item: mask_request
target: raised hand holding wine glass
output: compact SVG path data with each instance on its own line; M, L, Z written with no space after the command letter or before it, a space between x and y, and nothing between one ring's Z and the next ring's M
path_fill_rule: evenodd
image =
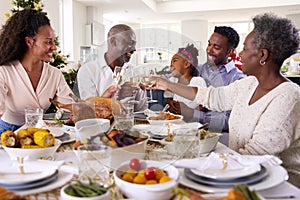
M114 77L113 77L115 82L120 88L118 99L122 101L122 100L126 102L129 100L134 100L138 89L138 86L136 86L140 83L136 83L134 77L134 73L133 66L129 65L121 67L116 66L114 70Z
M150 97L148 101L148 103L153 103L158 101L156 100L154 100L153 97L152 92L152 88L155 83L155 80L151 79L150 76L155 76L156 74L155 69L149 67L145 67L147 68L144 68L144 75L141 79L141 83L147 87L145 88L149 88L150 92Z

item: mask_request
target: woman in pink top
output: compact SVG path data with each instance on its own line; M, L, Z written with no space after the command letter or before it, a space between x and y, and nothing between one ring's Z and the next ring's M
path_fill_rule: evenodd
M40 108L47 110L51 104L49 98L55 99L62 103L71 103L72 99L69 95L72 91L67 84L60 70L48 64L52 56L53 52L57 49L54 42L55 36L53 29L51 28L50 21L45 13L29 9L26 9L14 14L6 23L1 30L0 41L0 48L1 50L0 57L0 114L1 118L0 123L0 134L6 130L16 130L25 123L24 108Z

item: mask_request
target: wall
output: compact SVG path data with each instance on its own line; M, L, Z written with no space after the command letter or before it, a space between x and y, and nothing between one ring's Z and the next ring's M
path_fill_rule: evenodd
M42 2L44 6L44 11L47 12L47 16L49 17L52 28L54 29L57 36L59 36L59 38L61 38L60 19L60 15L59 11L60 7L59 2L60 4L60 0L42 0Z
M207 45L208 35L208 28L209 24L208 21L202 20L186 20L181 22L181 27L182 35L186 37L184 38L188 38L195 42L196 47L199 49L199 53L198 60L199 58L199 63L204 63L206 60L206 55L205 50Z
M12 2L9 0L0 0L0 25L1 25L5 24L6 20L5 13L11 13L11 11L10 11L13 7Z
M288 18L293 21L293 22L298 29L300 29L300 14L295 14L293 15L287 15L287 19Z
M73 4L73 13L75 13L73 16L73 47L74 61L78 61L80 58L80 46L85 45L86 45L86 32L85 27L87 23L87 11L86 7L82 4L77 2L78 1L74 1Z

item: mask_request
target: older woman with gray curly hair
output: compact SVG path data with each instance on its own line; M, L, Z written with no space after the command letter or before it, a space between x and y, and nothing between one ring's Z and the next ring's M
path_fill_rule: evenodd
M291 82L281 74L280 69L283 61L296 52L299 46L299 36L298 31L291 21L285 18L281 18L269 13L268 14L258 15L253 18L254 28L247 36L244 43L244 47L240 54L243 72L249 76L227 86L216 88L211 87L207 88L203 87L190 87L174 83L162 78L157 77L153 77L156 81L156 88L170 91L203 105L209 109L217 111L232 110L229 122L229 147L242 154L263 155L268 154L277 156L282 159L283 165L289 173L290 177L289 181L299 187L300 187L300 112L300 91L299 86Z

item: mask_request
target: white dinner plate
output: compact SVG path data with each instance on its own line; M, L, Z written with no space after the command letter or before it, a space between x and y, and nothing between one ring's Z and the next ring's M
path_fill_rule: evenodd
M64 130L63 132L62 127L49 127L47 128L54 137L59 137L63 135L64 134Z
M20 195L28 195L45 192L50 191L54 189L58 188L62 186L71 180L73 176L73 174L61 171L59 171L57 180L54 181L49 184L42 187L37 188L29 189L22 191L16 191L14 192Z
M251 175L261 170L261 168L259 164L253 164L255 165L246 166L242 168L238 169L225 169L227 170L219 169L207 169L201 170L195 169L191 169L191 172L196 175L199 176L207 178L222 180L229 179L234 179L243 177Z
M52 175L44 179L43 179L36 181L31 182L24 184L15 185L5 186L8 190L13 191L18 191L29 190L27 189L42 187L49 184L54 181L58 178L58 170L56 170L56 172Z
M168 133L168 131L167 126L157 125L144 124L140 124L138 125L134 125L133 129L144 132L151 132L151 134L156 135L165 135L165 137ZM170 131L173 132L173 130L180 128L186 127L190 128L195 129L199 128L201 125L200 123L194 122L192 123L175 124L171 124L170 127Z
M37 181L51 176L56 173L56 169L40 169L40 171L33 171L23 174L22 174L18 172L6 172L8 173L1 172L0 181L0 185L3 186L10 186L24 184L31 182Z
M218 193L214 194L201 194L202 197L209 200L219 200L229 195L227 194L229 193ZM260 199L261 200L267 200L263 197L262 197L258 192L257 194Z
M43 116L43 120L53 120L55 117L55 113L45 113ZM69 120L70 118L70 113L66 112L64 112L60 120Z
M134 117L135 119L139 119L146 120L147 116L147 115L144 114L144 111L140 111L138 112L134 112Z
M249 186L249 188L253 190L259 191L271 188L276 186L280 184L288 179L288 174L286 170L281 166L268 166L266 168L269 174L264 180L256 184ZM179 169L180 173L180 178L179 182L183 185L190 188L200 191L209 193L213 193L228 192L229 188L219 188L212 186L205 185L196 183L186 178L184 174L184 169L180 168L182 169Z
M220 179L212 179L199 176L196 175L191 172L190 169L185 169L184 171L187 178L197 183L202 184L214 186L216 187L229 188L233 187L234 185L241 184L253 185L260 182L265 178L268 176L268 172L265 167L262 167L262 170L252 175L240 178L234 179L218 180Z
M71 126L64 125L61 129L64 133L62 136L56 138L60 140L61 140L63 144L73 142L77 139L76 138L75 128Z

